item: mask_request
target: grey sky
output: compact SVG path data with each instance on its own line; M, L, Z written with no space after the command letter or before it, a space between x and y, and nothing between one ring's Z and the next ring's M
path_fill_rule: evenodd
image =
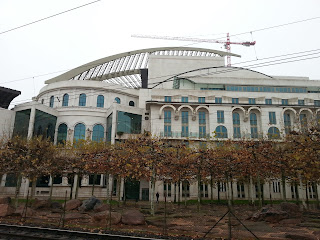
M320 16L320 0L268 0L180 1L176 0L148 1L141 0L131 1L117 1L103 0L96 3L76 10L17 30L0 35L0 86L11 88L22 91L22 95L14 100L15 104L28 101L37 94L44 85L44 81L62 73L58 73L32 78L34 76L71 69L91 61L114 54L144 48L164 46L184 46L192 43L186 42L131 38L131 34L163 35L189 37L210 38L218 38L225 37L228 31L231 35L239 33L253 31L253 36L247 34L231 37L231 41L253 41L257 41L255 48L258 59L285 54L320 49L320 19L314 20L262 31L254 32L254 30ZM89 2L91 0L57 0L53 1L35 0L0 0L0 32L10 29ZM253 69L271 75L306 76L316 80L320 80L320 58ZM254 48L232 45L230 51L242 55L241 59L232 58L232 64L256 59ZM223 44L211 44L197 43L190 46L224 50ZM308 57L320 57L320 54L305 56ZM29 79L8 83L8 82L25 78ZM241 64L235 66L245 66L249 64Z

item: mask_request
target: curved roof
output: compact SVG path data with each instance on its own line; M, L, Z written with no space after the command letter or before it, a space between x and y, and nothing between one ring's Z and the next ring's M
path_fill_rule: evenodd
M0 108L5 108L6 110L9 106L12 100L16 97L21 94L21 92L16 90L11 89L3 87L0 87Z
M148 68L149 56L152 55L185 56L198 56L211 57L231 55L232 56L240 57L240 55L214 50L201 48L183 47L162 47L160 48L152 48L139 50L118 54L97 60L80 66L52 79L48 80L44 83L48 84L61 81L72 80L82 80L105 81L110 82L132 88L137 88L141 87L141 83L140 70Z

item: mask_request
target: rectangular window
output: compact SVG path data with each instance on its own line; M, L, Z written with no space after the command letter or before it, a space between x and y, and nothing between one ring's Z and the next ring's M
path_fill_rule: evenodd
M224 123L224 111L218 110L217 113L217 122L220 123Z
M117 132L119 132L131 134L140 134L141 132L141 124L142 116L140 115L130 113L126 112L118 111L117 126Z
M164 111L164 136L166 137L170 137L172 136L171 127L171 111Z
M205 97L198 97L198 102L201 103L205 103Z
M275 112L269 112L269 123L272 124L276 124L276 116Z
M304 100L298 100L298 105L305 105L305 104Z
M276 193L280 193L280 188L281 190L280 185L280 181L274 181L273 184L273 192Z
M237 188L238 198L245 198L245 191L244 184L242 183L237 183Z
M181 97L181 102L184 103L188 103L188 97Z
M182 111L181 114L181 121L182 125L181 132L181 137L187 137L189 136L188 125L188 111Z
M284 119L285 133L288 134L291 132L291 120L290 115L289 113L285 113L284 115Z
M256 104L256 99L254 98L249 98L249 104Z
M222 103L222 98L218 97L215 98L215 103L220 104Z
M288 99L282 99L281 103L282 101L282 105L288 105Z
M268 105L272 105L272 99L265 99L265 104Z
M199 138L205 138L206 136L206 117L205 112L199 112Z
M239 98L232 98L232 103L235 104L239 104Z
M314 100L314 105L316 106L320 106L320 100Z
M165 102L171 102L171 96L165 96Z

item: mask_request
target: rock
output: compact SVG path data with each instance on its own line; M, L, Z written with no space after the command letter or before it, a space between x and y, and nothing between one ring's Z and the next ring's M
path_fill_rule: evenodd
M95 222L106 224L107 220L109 221L110 213L109 211L101 211L103 212L94 213L96 214L92 215L92 220ZM119 224L121 220L121 214L116 212L111 212L111 223L114 224Z
M15 210L10 205L6 204L0 204L0 217L3 217L8 216L13 214Z
M101 205L101 201L94 196L93 196L88 199L83 201L83 202L79 209L81 211L86 211L93 210L94 206L97 204Z
M73 199L66 202L66 208L65 206L66 211L68 211L76 209L80 207L82 203L80 200L76 199Z
M13 214L13 215L22 216L23 214L23 213L25 206L19 206L15 211ZM25 216L29 217L34 215L35 211L32 209L28 207L26 209L26 214Z
M285 236L286 238L294 240L317 240L317 238L315 236L307 234L302 234L298 233L300 234L294 233L286 233Z
M301 213L300 209L298 205L294 203L285 202L281 202L283 203L280 203L280 207L282 211L284 211L288 213L289 217L293 217L300 216L301 214Z
M85 214L83 214L76 212L73 213L67 213L65 216L65 221L80 220L87 219L90 217Z
M40 200L36 198L33 203L32 205L33 209L46 209L51 207L51 201L49 200Z
M287 212L275 209L276 208L268 207L264 207L258 212L253 215L251 219L254 221L265 221L273 223L277 223L283 219L287 218L288 216Z
M11 198L9 197L3 197L1 198L0 199L0 204L10 204L11 202Z
M109 210L109 205L107 204L97 204L95 205L93 210L96 212L101 212Z
M62 209L62 204L58 202L52 202L51 204L51 208L54 209Z
M122 215L122 219L121 220L124 224L131 225L144 225L145 223L145 218L143 214L140 211L136 210L128 210Z

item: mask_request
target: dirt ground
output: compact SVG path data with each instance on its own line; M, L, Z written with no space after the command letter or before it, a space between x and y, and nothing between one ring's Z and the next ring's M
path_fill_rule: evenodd
M148 202L128 202L124 205L118 206L112 204L112 211L122 213L129 209L138 209L143 213L146 219L146 224L135 226L120 224L110 226L112 232L123 232L131 234L138 234L147 235L152 234L161 235L164 237L177 237L196 238L215 239L227 239L229 235L228 220L228 214L217 224L221 217L225 215L228 210L226 206L214 204L201 205L199 212L196 205L189 205L187 206L170 203L166 203L166 215L164 203L156 204L155 216L150 215L150 206ZM272 240L293 239L320 239L320 211L315 209L304 211L301 217L297 218L285 219L277 223L271 223L263 221L253 221L247 219L254 213L258 211L258 207L243 205L238 205L233 207L233 212L243 225L231 214L231 233L233 239L268 239ZM53 211L52 210L37 210L34 215L25 219L23 224L29 225L57 227L62 224L61 219L61 213ZM83 218L66 221L65 228L82 229L92 231L104 231L106 228L105 224L98 225L91 220L92 211L82 214ZM15 223L21 222L21 217L13 216L1 218L0 222Z

